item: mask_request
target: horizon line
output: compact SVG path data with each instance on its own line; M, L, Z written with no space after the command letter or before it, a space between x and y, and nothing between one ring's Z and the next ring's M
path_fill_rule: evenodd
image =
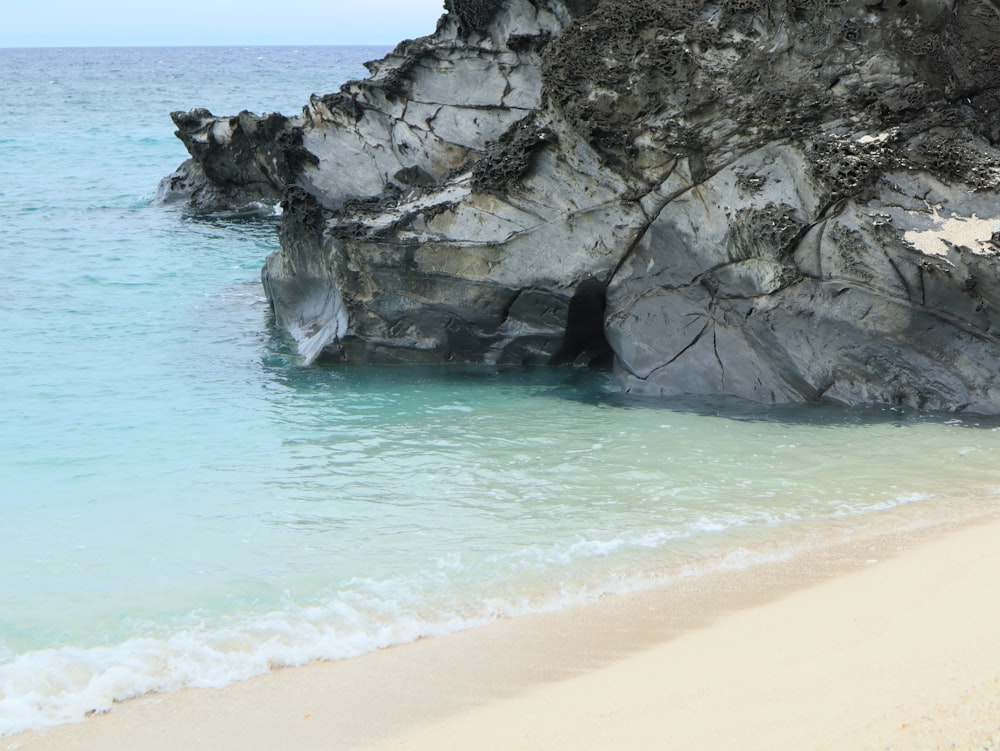
M0 50L63 49L126 49L149 48L212 48L235 47L283 47L287 48L308 47L394 47L405 41L410 41L416 38L407 38L392 42L362 42L340 43L287 43L265 42L237 43L125 43L103 44L81 43L57 44L23 44L9 45L0 43Z

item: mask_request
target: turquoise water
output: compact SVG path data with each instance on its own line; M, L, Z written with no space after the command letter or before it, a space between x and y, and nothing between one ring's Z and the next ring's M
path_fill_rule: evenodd
M1000 486L997 421L834 408L758 410L731 404L657 404L625 400L610 391L606 375L568 370L305 368L287 339L272 329L258 279L263 258L277 248L274 222L198 218L150 203L158 181L186 157L167 114L174 109L296 111L312 92L327 93L385 50L354 48L149 49L122 50L0 50L0 313L0 426L0 734L72 720L145 691L223 684L280 666L337 658L684 576L784 557L827 539L967 514L992 503Z

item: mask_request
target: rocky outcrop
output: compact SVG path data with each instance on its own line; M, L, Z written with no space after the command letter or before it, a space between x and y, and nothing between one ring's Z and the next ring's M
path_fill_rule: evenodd
M201 110L173 116L193 160L164 182L160 192L212 211L282 200L281 252L269 257L262 275L278 321L293 334L306 361L534 363L592 365L612 361L621 389L643 395L732 395L767 403L820 400L999 413L997 306L1000 300L1000 74L1000 8L989 0L776 0L494 0L450 0L435 35L406 43L370 68L372 77L311 101L300 116L216 118Z

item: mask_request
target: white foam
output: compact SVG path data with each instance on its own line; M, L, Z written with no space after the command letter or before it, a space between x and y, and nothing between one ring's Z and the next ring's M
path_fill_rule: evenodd
M433 621L410 615L379 623L342 601L332 606L270 613L209 628L192 628L159 638L136 638L114 646L86 648L67 647L26 653L0 665L0 736L80 720L91 714L109 711L115 703L153 692L170 692L185 688L217 687L265 673L278 666L297 666L316 661L351 657L425 637L441 635L488 622L484 617L472 619L449 615Z
M541 574L536 588L518 586L517 591L491 586L492 594L462 594L450 588L449 572L466 568L460 554L436 558L437 570L431 579L375 580L353 578L331 603L309 607L291 606L282 610L202 624L191 624L176 631L102 647L46 649L8 658L0 663L0 736L84 719L87 715L109 711L115 703L153 692L169 692L189 687L219 687L282 667L357 656L383 648L479 626L499 619L555 610L596 599L607 594L622 594L677 580L792 558L800 549L792 542L758 551L743 547L712 553L708 547L699 560L669 555L671 541L699 539L706 528L725 530L735 524L766 523L768 519L721 513L718 518L703 517L682 527L648 530L601 539L578 539L570 543L513 551L487 562L490 570L523 569ZM593 576L578 576L579 567L613 554L617 557L658 548L667 550L666 565L616 568ZM897 496L891 503L898 504L922 501L929 496L914 493ZM872 505L852 512L861 514L876 508Z
M578 539L563 545L539 546L502 555L497 570L519 569L539 574L538 587L511 591L502 585L491 594L463 594L453 589L448 575L466 567L459 554L436 558L437 572L429 579L381 580L353 579L331 603L309 607L291 606L278 611L205 623L192 623L173 632L132 639L116 645L87 648L69 647L41 650L15 656L8 651L0 666L0 736L84 719L87 715L109 711L115 703L153 692L170 692L189 687L218 687L265 673L274 668L356 656L387 647L484 625L496 619L550 611L603 596L648 587L663 580L663 576L615 572L579 577L580 567L619 554L668 546L671 540L691 536L688 530L660 529L601 539ZM685 576L697 575L693 567Z
M926 493L915 492L905 493L880 501L869 503L842 504L833 514L833 518L844 518L891 510L914 503L925 502L931 500L936 496Z
M488 597L463 605L454 601L438 605L438 613L428 604L408 603L414 593L402 593L400 582L355 581L356 590L327 605L271 612L244 619L233 619L210 626L194 626L155 638L136 638L117 645L88 648L67 647L29 652L0 664L0 736L83 720L89 715L110 711L116 703L150 693L164 693L186 688L219 687L269 672L274 668L353 657L387 647L486 625L498 619L552 611L598 598L608 593L621 593L649 586L659 580L644 575L612 576L602 583L573 586L562 584L545 596L522 594ZM603 547L583 545L581 549L592 555ZM399 599L379 599L380 592L402 595Z

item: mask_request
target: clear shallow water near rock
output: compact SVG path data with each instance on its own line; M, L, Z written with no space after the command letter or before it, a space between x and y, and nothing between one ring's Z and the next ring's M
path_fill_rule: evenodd
M263 258L278 247L273 222L199 218L149 204L159 179L184 157L167 113L196 103L218 112L296 110L313 93L331 91L384 49L248 49L0 50L0 249L4 270L0 403L0 734L77 718L129 695L190 685L217 685L280 665L349 655L514 614L548 608L721 565L742 566L868 526L905 526L990 505L1000 479L995 463L1000 437L995 421L833 408L761 410L720 403L650 403L615 396L601 373L487 368L301 368L290 341L272 331L258 278Z

